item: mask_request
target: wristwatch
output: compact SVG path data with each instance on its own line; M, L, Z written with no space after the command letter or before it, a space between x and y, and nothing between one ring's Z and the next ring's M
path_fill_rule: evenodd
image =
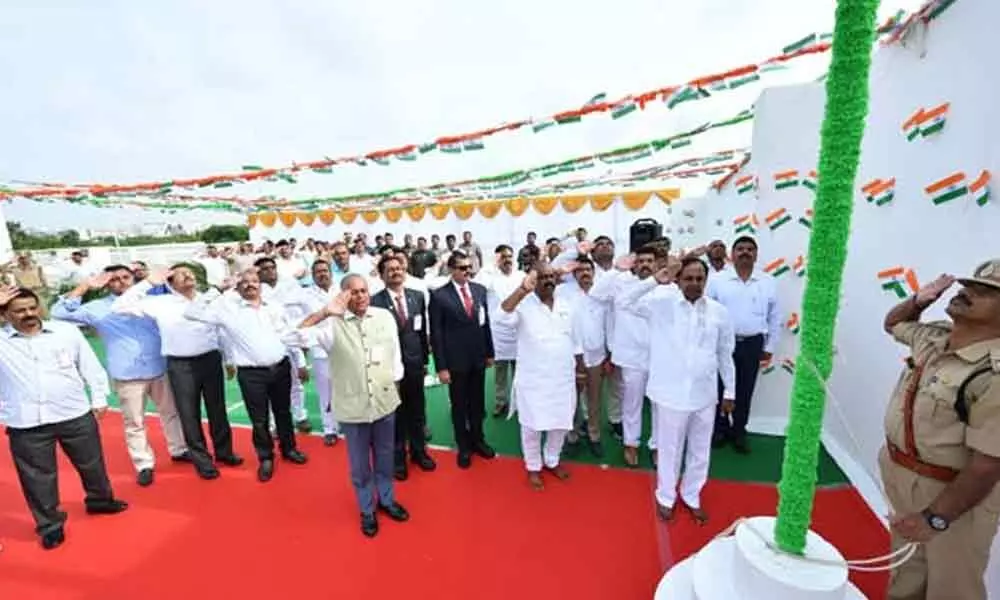
M922 513L928 525L934 530L938 532L942 532L948 529L950 524L948 520L941 516L933 513L929 509L925 509Z

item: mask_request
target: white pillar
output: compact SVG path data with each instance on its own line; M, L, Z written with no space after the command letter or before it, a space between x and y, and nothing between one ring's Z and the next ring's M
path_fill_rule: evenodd
M6 219L3 212L2 202L0 202L0 264L5 263L13 259L13 250Z

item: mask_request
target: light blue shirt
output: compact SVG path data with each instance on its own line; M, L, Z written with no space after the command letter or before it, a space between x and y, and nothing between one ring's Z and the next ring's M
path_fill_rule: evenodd
M106 348L107 371L114 380L125 381L156 379L165 374L166 362L161 351L161 337L156 323L152 318L112 312L112 305L118 296L110 295L81 305L80 298L68 299L62 296L53 307L51 313L53 318L92 327L98 333Z

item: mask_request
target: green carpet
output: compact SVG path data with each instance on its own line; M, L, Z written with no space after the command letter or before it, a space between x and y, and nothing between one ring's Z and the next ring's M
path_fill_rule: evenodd
M738 455L729 447L713 451L710 474L712 478L746 482L775 483L779 480L783 454L783 438L778 436L752 435L749 440L752 450L751 455ZM439 385L426 388L428 424L434 434L430 444L454 448L449 405L446 386ZM488 416L485 426L487 440L501 455L520 456L520 435L516 419L507 420ZM602 434L605 452L602 459L595 458L583 447L578 452L566 451L567 460L618 467L624 467L622 447L612 436L605 420L605 430ZM249 421L235 379L227 382L226 395L230 419L233 424L249 425ZM847 478L828 454L823 450L819 463L819 485L839 485L847 482ZM316 391L311 381L307 386L307 406L314 431L322 431ZM488 415L492 415L494 382L492 368L487 373L487 393ZM103 363L104 357L103 348L99 340L91 337L91 343ZM643 440L648 438L649 410L648 403L645 410ZM650 469L649 455L644 450L641 454L641 468ZM113 407L117 404L117 399L113 397L109 400ZM153 412L151 404L147 411Z

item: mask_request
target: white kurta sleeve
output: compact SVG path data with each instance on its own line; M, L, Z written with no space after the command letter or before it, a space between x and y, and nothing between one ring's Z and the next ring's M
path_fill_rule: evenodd
M660 285L652 276L644 280L629 285L616 300L616 307L647 319L657 312L656 305L667 299L650 294Z
M156 296L147 296L148 292L152 289L152 285L147 281L144 280L134 285L113 301L111 307L111 312L122 314L130 314L136 316L150 316L147 311L148 305L155 300Z
M720 321L716 352L720 375L723 385L723 399L735 399L735 369L733 357L735 346L735 335L733 323L726 308L720 304L717 307Z

